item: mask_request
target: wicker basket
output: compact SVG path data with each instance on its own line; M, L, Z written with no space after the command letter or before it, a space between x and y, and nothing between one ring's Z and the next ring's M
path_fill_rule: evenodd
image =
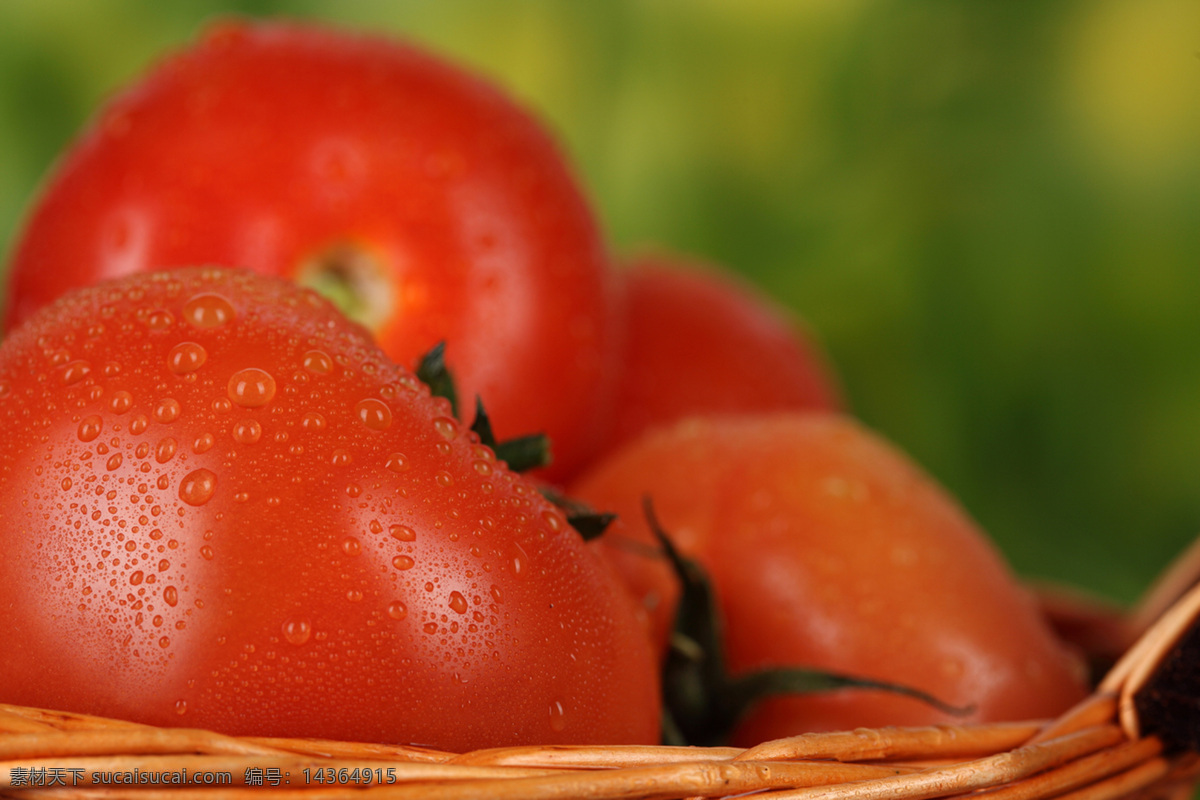
M279 798L661 798L722 797L758 792L775 800L890 800L967 795L994 800L1158 798L1189 797L1200 771L1196 740L1200 735L1200 680L1193 676L1200 623L1199 586L1180 597L1134 643L1089 698L1056 720L965 726L872 729L804 735L768 742L750 749L635 746L615 747L552 746L496 749L457 754L418 748L345 742L231 737L193 729L164 729L77 714L0 705L0 796L72 798L152 797L197 800L213 797ZM1146 696L1180 718L1164 727L1142 719Z

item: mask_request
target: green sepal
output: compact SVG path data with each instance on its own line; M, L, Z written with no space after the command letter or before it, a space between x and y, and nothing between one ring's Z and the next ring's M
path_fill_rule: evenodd
M422 356L416 368L416 376L429 387L432 395L446 399L450 405L452 414L458 419L458 401L455 383L452 375L445 361L445 341L440 341Z
M563 511L569 524L576 530L585 541L591 541L600 537L616 518L616 514L609 512L598 512L580 501L569 497L554 489L547 487L542 487L540 491L543 497Z
M491 448L499 459L505 462L511 470L521 473L546 466L551 462L551 447L549 437L540 433L521 436L497 442L488 416L481 398L477 395L475 417L470 429L479 437L481 443Z

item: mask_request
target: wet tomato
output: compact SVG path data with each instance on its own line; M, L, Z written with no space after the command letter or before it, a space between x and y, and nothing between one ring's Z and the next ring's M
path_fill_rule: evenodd
M406 366L442 339L464 397L485 396L502 438L541 430L555 441L555 461L546 476L562 478L598 448L602 431L593 423L608 411L617 346L613 280L601 234L572 173L544 128L489 83L402 42L294 23L230 22L214 26L198 43L166 60L108 102L56 166L34 206L12 254L7 322L10 327L67 289L134 272L200 264L245 267L298 280L334 297L347 313L372 330L392 359Z
M841 409L840 388L811 334L794 315L733 275L696 259L659 253L635 257L619 274L626 310L626 339L614 415L613 446L630 440L648 428L700 414L801 409L831 411Z
M1085 695L1082 668L1052 635L1038 611L983 533L940 488L901 454L847 418L830 414L781 413L691 420L643 436L600 464L572 488L577 497L619 514L618 524L599 544L625 576L654 622L661 643L674 612L678 591L665 565L645 553L654 543L643 514L642 496L651 497L659 520L679 548L706 568L716 589L729 669L735 675L776 667L813 667L914 687L959 707L975 707L971 717L955 718L910 697L860 689L769 698L751 710L734 730L741 745L814 730L1048 717L1062 711Z
M377 349L367 333L310 290L248 271L192 269L135 276L68 294L17 328L0 348L0 560L0 701L109 715L159 725L213 728L222 732L418 743L456 750L525 742L650 742L658 736L655 661L627 594L556 509L449 416L448 405Z

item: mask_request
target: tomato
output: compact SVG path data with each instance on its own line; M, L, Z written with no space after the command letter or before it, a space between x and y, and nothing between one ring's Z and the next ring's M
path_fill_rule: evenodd
M839 386L818 348L798 319L746 283L712 265L694 259L664 254L646 254L632 260L619 274L626 308L626 338L612 440L614 445L630 440L646 429L698 414L806 409L832 411L841 409Z
M455 750L534 742L654 742L658 734L657 677L653 654L624 588L554 508L448 415L448 405L377 349L368 334L308 289L248 271L188 269L139 274L67 295L16 329L0 349L0 608L0 701L109 715L151 724L209 728L229 733L417 743Z
M409 366L438 341L447 341L447 357L465 399L486 396L500 438L542 431L556 443L550 478L566 476L599 446L603 433L593 422L608 411L618 346L614 280L598 225L563 157L540 124L487 82L403 43L298 24L226 22L213 28L199 42L161 63L105 105L53 171L17 240L11 263L9 327L67 289L134 272L198 264L240 266L296 279L337 297L346 311L372 330L393 360Z
M620 522L599 544L628 579L661 633L674 612L678 591L662 562L645 555L651 540L641 507L643 495L651 498L659 521L679 548L707 569L716 591L729 671L735 675L770 667L809 666L914 687L958 707L974 706L974 714L960 720L909 697L864 690L768 698L741 720L733 739L743 745L808 731L859 727L1048 717L1062 711L1086 694L1081 667L1055 638L992 544L946 493L901 454L848 418L833 414L781 413L691 420L645 435L597 466L572 487L572 492L595 507L617 512Z

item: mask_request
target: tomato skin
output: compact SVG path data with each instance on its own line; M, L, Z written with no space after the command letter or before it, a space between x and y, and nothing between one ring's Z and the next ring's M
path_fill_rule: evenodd
M160 64L106 105L56 166L13 250L6 324L11 327L65 290L133 272L199 264L236 266L299 279L320 259L344 260L371 277L361 289L369 326L394 361L408 366L440 340L448 341L447 356L468 406L476 393L486 397L500 438L544 430L555 441L555 463L545 474L560 480L597 449L602 433L592 422L608 413L618 347L615 289L602 234L568 167L542 126L491 85L406 44L298 24L226 22L211 29L199 42Z
M635 257L619 272L626 319L626 338L615 411L613 447L633 439L648 428L665 425L692 415L775 411L793 409L836 411L842 408L839 384L809 332L786 310L733 275L697 259L663 253L648 253Z
M0 700L231 733L419 743L452 750L535 742L654 742L659 731L654 655L616 578L528 482L504 468L409 372L391 364L366 333L309 290L250 272L208 269L139 275L69 294L14 331L0 349L0 509L0 639Z
M643 437L612 456L573 486L573 493L596 507L614 511L625 520L602 544L655 619L660 638L678 598L664 566L621 546L622 535L647 544L651 540L639 506L644 495L651 496L658 518L682 551L701 561L715 585L726 636L726 654L732 674L775 666L812 666L910 685L959 706L976 705L971 721L1040 718L1057 714L1085 695L1081 668L1049 631L1035 607L978 528L946 494L898 452L850 420L839 415L784 413L690 420ZM735 731L734 740L743 745L808 731L963 721L908 698L865 691L845 691L826 696L773 698L752 710Z

